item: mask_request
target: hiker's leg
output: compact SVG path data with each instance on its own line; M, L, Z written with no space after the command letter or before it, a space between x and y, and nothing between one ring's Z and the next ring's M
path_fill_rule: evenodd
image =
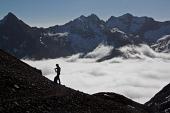
M54 80L55 83L57 83L57 77L55 77Z
M57 80L59 80L59 84L61 84L60 78Z

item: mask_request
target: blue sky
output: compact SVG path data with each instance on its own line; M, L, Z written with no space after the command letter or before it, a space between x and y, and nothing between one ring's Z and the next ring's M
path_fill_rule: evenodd
M52 25L63 24L80 16L80 15L84 15L86 16L92 14L90 13L94 13L100 17L101 19L106 20L111 16L119 16L126 13L130 13L137 16L149 16L161 21L170 20L170 0L0 0L0 18L3 18L8 12L12 12L18 17L28 24L32 26L38 26L47 27Z

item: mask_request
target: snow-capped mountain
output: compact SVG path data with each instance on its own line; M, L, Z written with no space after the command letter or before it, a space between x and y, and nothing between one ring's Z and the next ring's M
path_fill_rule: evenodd
M170 51L170 35L166 35L161 38L157 40L156 44L155 44L151 46L154 50L158 52L162 52L169 53Z
M112 16L108 19L107 24L108 27L111 28L115 28L115 27L125 32L130 33L134 33L138 31L142 26L145 22L146 20L146 18L144 17L141 18L137 17L133 17L133 15L132 15L128 13L119 17L116 17Z
M106 29L104 21L100 20L96 15L92 14L93 15L87 16L89 17L81 16L74 20L69 22L64 25L60 26L51 27L46 31L54 34L59 33L68 33L67 38L70 42L75 52L87 52L91 51L97 47L101 42L105 42L106 41L106 37L104 33L105 28Z
M84 16L80 16L80 17L61 26L56 26L45 29L43 28L33 28L29 26L16 17L14 14L10 13L8 15L4 17L5 18L1 20L0 29L0 47L5 50L20 58L26 57L37 58L51 58L64 56L71 55L77 53L87 53L92 51L96 49L99 45L103 44L113 46L113 48L116 48L124 45L133 43L133 35L129 36L129 35L117 29L108 29L104 21L99 19L95 14L91 14L91 15L86 17Z
M152 18L148 17L140 17L134 16L128 13L127 14L117 17L113 17L115 16L110 17L106 23L109 28L115 28L115 27L127 33L134 34L138 35L143 38L144 41L148 43L153 43L158 39L165 35L170 34L170 23L169 21L165 22L162 22L156 21Z
M119 17L112 17L106 22L102 20L94 14L87 16L81 16L63 25L58 25L47 28L41 28L31 27L23 22L24 21L18 19L14 14L10 13L0 21L0 48L5 50L19 58L24 58L24 57L40 59L41 58L49 58L62 57L74 54L79 53L87 54L97 49L101 45L105 45L101 47L111 46L113 49L109 58L115 56L120 55L120 52L116 51L121 47L127 45L132 45L130 44L136 45L142 43L149 43L153 42L161 37L170 33L170 22L158 22L151 18L145 17L136 17L130 14L126 14ZM109 57L106 54L105 56Z
M95 14L92 14L88 16L81 16L61 26L56 26L48 28L46 31L54 34L59 33L68 33L67 38L70 42L72 49L73 47L74 52L81 52L85 53L90 52L97 48L101 43L104 44L114 46L112 47L117 48L123 46L127 44L139 43L143 41L141 41L139 36L131 34L130 35L124 32L123 32L116 28L111 28L111 29L107 27L105 22L104 21L99 19Z

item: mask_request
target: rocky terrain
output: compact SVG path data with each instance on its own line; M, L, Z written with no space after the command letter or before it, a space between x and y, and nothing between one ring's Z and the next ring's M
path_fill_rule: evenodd
M152 111L158 112L157 111L161 113L170 113L170 84L169 84L166 86L152 98L151 99L151 100L146 103L144 104L148 106L152 109Z
M102 20L94 14L87 16L81 16L63 25L57 25L47 28L43 28L31 27L18 18L12 13L8 13L0 22L0 48L10 53L18 58L31 58L35 59L50 58L63 57L71 55L78 53L81 53L85 55L92 51L100 45L102 44L106 46L111 46L114 48L112 53L103 59L113 58L114 57L121 54L117 49L121 47L127 45L137 45L143 43L147 44L150 46L157 44L159 47L156 47L159 52L162 52L162 49L158 49L161 47L156 43L161 43L159 39L165 36L170 34L170 22L168 21L162 22L156 21L152 18L148 17L137 17L130 14L126 14L118 17L111 16L106 22ZM165 51L169 53L169 48ZM168 43L167 40L164 40L165 43Z

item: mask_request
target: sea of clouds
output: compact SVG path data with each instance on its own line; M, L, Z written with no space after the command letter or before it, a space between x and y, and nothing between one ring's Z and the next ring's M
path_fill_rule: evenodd
M114 48L102 45L96 48L93 52L89 53L86 58L80 58L80 53L66 58L49 59L39 60L41 61L22 60L32 66L42 70L44 76L52 80L56 75L54 70L56 62L60 65L61 69L61 83L69 87L91 94L99 92L113 92L121 94L134 100L141 103L145 103L147 101L166 85L170 82L170 54L162 53L157 53L153 51L150 47L146 45L134 46L126 46L119 49L124 53L123 57L115 58L101 62L96 62L96 60L109 53ZM88 58L92 55L93 57Z

